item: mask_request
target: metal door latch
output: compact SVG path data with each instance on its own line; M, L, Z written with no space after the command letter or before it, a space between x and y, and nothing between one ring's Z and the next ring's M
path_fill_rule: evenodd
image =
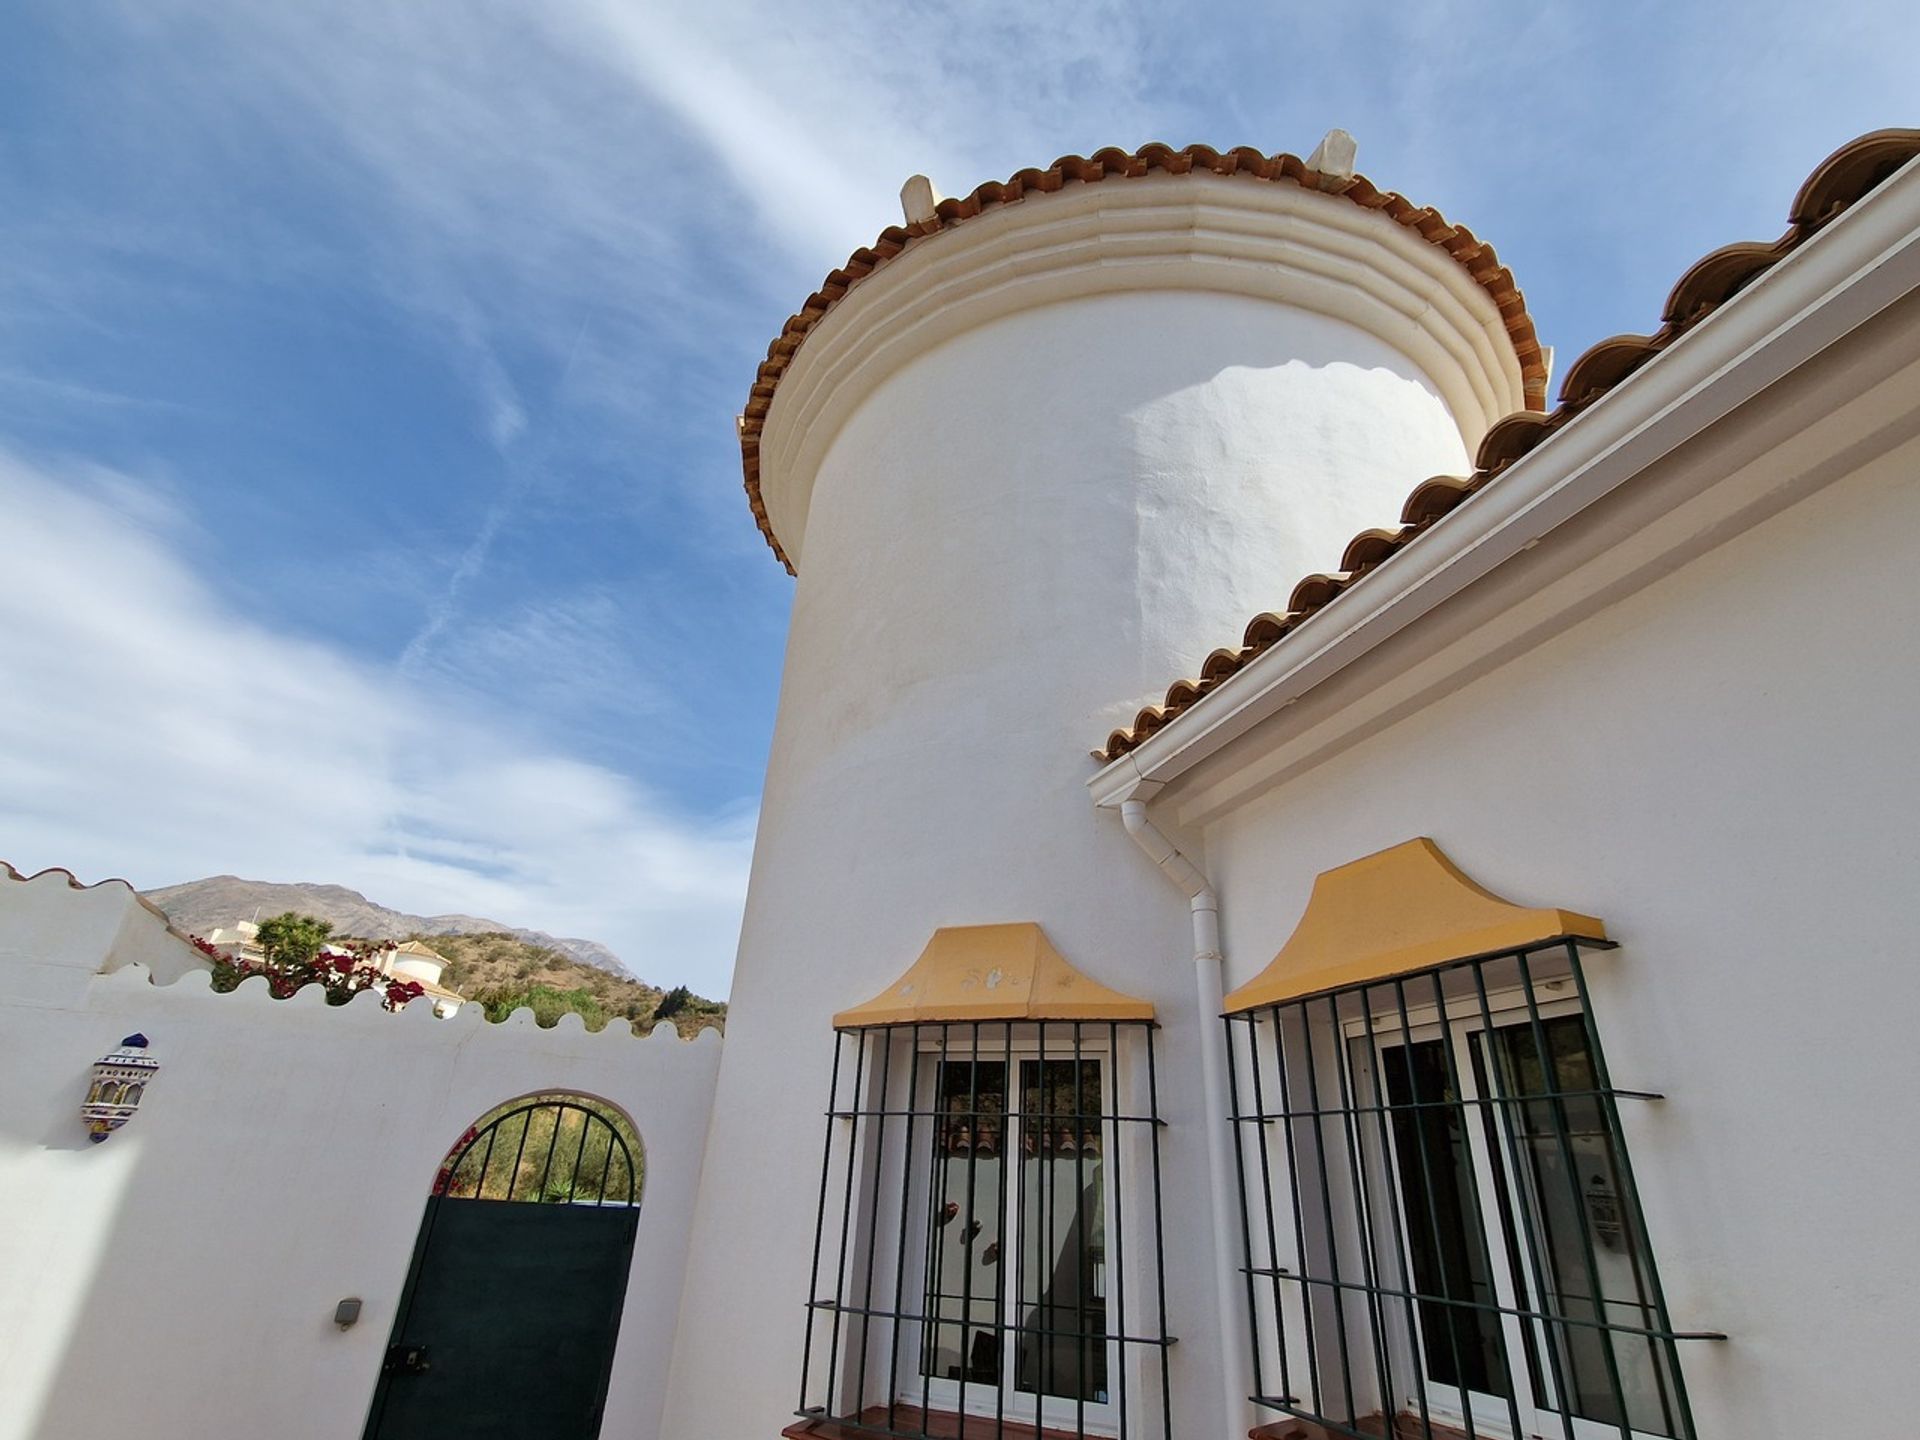
M384 1374L418 1374L430 1369L427 1346L401 1344L391 1346L387 1351L382 1369Z

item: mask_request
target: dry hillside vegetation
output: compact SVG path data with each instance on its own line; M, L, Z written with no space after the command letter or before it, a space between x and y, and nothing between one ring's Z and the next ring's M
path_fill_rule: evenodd
M574 959L553 948L531 943L504 932L412 936L449 960L442 984L487 1008L490 1019L500 1019L521 1005L533 1009L539 1022L551 1025L568 1009L580 1013L590 1029L600 1029L612 1018L625 1018L641 1031L651 1027L665 999L673 995L668 1016L683 1036L723 1024L725 1005L677 990L672 992Z

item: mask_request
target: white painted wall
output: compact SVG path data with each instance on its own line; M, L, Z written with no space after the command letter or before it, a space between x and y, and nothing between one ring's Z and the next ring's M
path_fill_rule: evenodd
M1255 975L1289 936L1317 872L1416 835L1430 835L1475 879L1517 903L1559 905L1602 917L1623 948L1589 962L1599 1028L1616 1084L1666 1093L1665 1102L1624 1107L1626 1135L1663 1281L1679 1329L1726 1330L1732 1339L1682 1348L1700 1435L1906 1435L1901 1381L1920 1322L1920 1246L1912 1221L1920 1180L1914 1097L1920 1093L1920 985L1911 915L1920 858L1920 769L1912 750L1920 682L1912 651L1920 605L1912 559L1920 536L1920 444L1910 443L1207 826L1205 852L1222 894L1230 985ZM1270 725L1221 761L1251 767L1281 733Z
M816 471L768 480L777 515L808 493L799 581L665 1430L675 1440L769 1437L792 1420L798 1377L835 1010L866 999L898 975L939 925L1034 920L1086 972L1160 1007L1171 1317L1181 1434L1223 1433L1190 936L1184 901L1085 798L1086 750L1315 569L1332 568L1355 531L1392 520L1419 479L1464 468L1466 441L1432 379L1380 338L1334 315L1192 286L1205 263L1172 254L1133 286L979 320L957 301L940 338L897 367L856 372L789 450L821 453ZM898 295L885 274L865 284L809 338L802 356ZM1084 256L1100 254L1100 224L1125 228L1122 186L1098 209L1076 198ZM940 238L957 264L974 244L1018 248L983 219ZM900 283L941 295L936 259L915 273L903 258ZM1354 209L1313 196L1288 222L1308 234L1316 206ZM765 454L784 446L771 421ZM1012 207L1031 219L1048 201Z
M274 1002L256 978L229 995L212 994L197 955L116 883L79 891L53 871L29 882L0 877L0 1436L7 1440L84 1440L124 1433L174 1440L253 1436L341 1440L361 1432L435 1168L465 1128L497 1103L537 1090L566 1089L605 1098L632 1117L645 1145L647 1172L632 1272L603 1433L624 1440L655 1437L719 1045L716 1033L682 1043L669 1026L636 1040L621 1022L589 1035L574 1016L541 1031L524 1011L503 1025L485 1024L478 1006L437 1021L424 1000L390 1015L369 992L342 1009L326 1007L316 987ZM79 1117L92 1062L137 1029L163 1067L131 1122L101 1145L89 1144ZM330 1322L337 1299L362 1297L362 1319L345 1333ZM150 983L148 965L183 976L167 986Z

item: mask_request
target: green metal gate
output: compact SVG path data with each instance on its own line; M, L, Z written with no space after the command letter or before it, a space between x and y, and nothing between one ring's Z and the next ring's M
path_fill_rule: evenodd
M510 1108L462 1138L440 1173L426 1211L365 1432L366 1440L591 1440L599 1434L638 1218L639 1168L622 1127L589 1101L545 1097Z

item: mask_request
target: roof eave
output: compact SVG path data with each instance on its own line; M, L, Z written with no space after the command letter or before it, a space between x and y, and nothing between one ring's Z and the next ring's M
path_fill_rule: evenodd
M1086 782L1096 805L1115 807L1145 783L1158 787L1172 782L1619 488L1637 474L1920 286L1920 161L1915 161L1847 210L1746 288L1507 468L1485 487L1406 543L1390 562L1371 571L1131 749L1104 765Z

